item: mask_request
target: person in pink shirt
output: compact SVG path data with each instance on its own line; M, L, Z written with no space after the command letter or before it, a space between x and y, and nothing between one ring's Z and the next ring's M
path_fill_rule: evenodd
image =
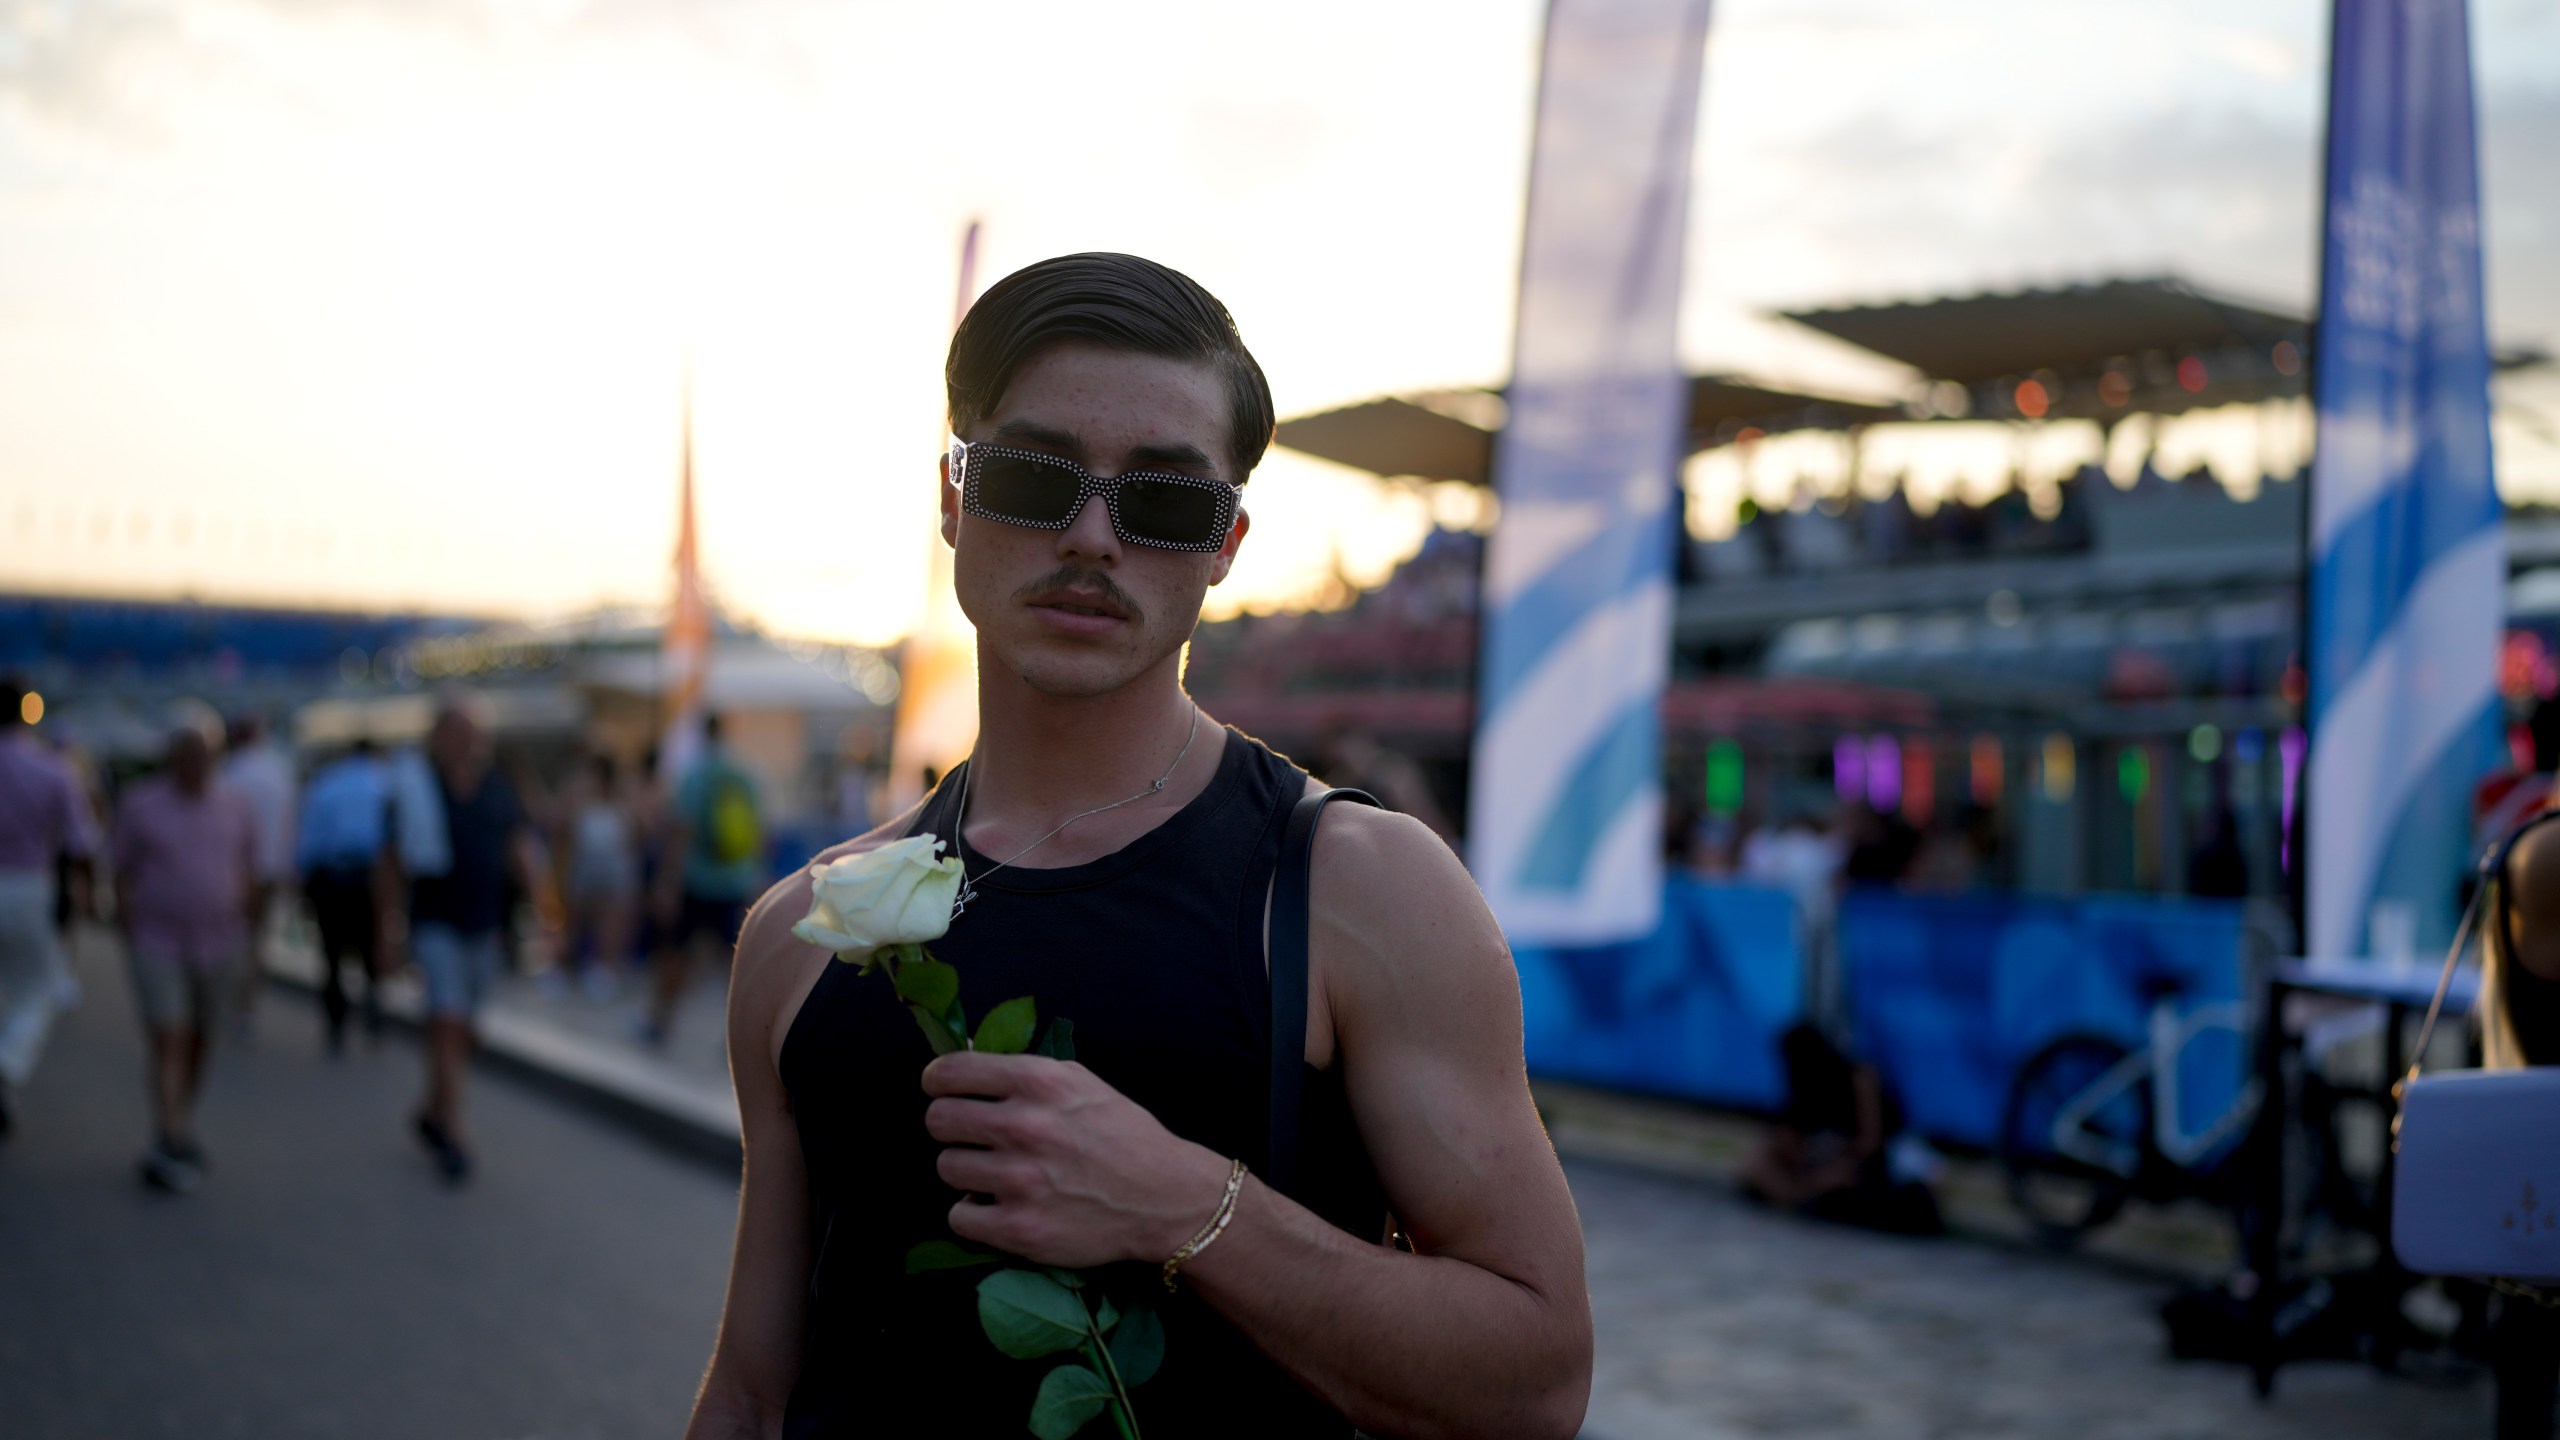
M57 859L70 857L73 913L85 912L88 865L94 843L88 806L68 768L32 732L30 717L42 712L23 679L0 677L0 1136L12 1129L19 1092L32 1076L54 1017L66 972L55 927Z
M215 777L213 764L219 721L208 714L186 716L172 729L161 773L130 786L118 810L114 840L118 922L127 943L136 1002L151 1039L151 1095L158 1133L140 1168L145 1184L174 1193L190 1193L201 1181L206 1162L194 1135L193 1120L210 1038L246 953L257 916L257 830L248 800L235 788Z

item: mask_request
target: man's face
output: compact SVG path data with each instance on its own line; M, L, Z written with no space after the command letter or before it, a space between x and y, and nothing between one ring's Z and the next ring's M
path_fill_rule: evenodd
M958 488L942 486L942 533L955 549L955 582L960 605L977 630L983 663L1010 671L1042 694L1093 696L1117 689L1177 652L1195 626L1206 588L1225 579L1248 524L1241 508L1221 550L1211 553L1175 551L1121 541L1100 496L1088 501L1065 530L1044 530L962 513ZM1229 481L1227 388L1214 367L1080 345L1061 345L1037 356L1017 373L995 411L960 438L1058 455L1105 479L1133 470L1182 473Z
M427 750L432 761L450 781L466 784L477 776L487 759L487 734L474 717L460 710L446 710L437 716L427 738Z

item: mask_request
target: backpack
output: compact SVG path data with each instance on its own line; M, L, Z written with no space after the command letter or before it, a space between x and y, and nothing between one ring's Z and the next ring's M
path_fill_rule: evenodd
M745 776L733 768L722 766L711 775L708 802L709 850L714 861L722 866L752 862L761 858L765 850L763 828L753 789Z

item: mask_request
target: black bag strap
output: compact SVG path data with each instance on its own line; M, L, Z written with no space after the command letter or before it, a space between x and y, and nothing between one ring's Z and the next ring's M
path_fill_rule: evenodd
M1303 1073L1309 998L1309 948L1312 851L1319 818L1327 803L1340 799L1377 807L1381 802L1363 790L1336 788L1307 795L1295 802L1285 831L1274 875L1269 926L1268 959L1271 1016L1270 1127L1264 1182L1285 1195L1294 1185L1303 1102Z

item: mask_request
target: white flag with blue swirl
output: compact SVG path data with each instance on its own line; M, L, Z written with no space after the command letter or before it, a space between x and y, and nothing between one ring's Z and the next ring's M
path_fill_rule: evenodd
M2469 845L2473 787L2499 761L2496 658L2504 617L2506 570L2500 506L2492 481L2474 112L2463 0L2337 0L2333 35L2326 221L2315 391L2319 429L2311 492L2311 741L2305 818L2307 947L2315 955L2354 954L2401 937L2437 944L2449 939L2455 895ZM2376 926L2378 911L2402 918Z
M1706 0L1552 0L1547 23L1529 190L1509 411L1493 465L1502 511L1486 557L1478 722L1471 779L1469 862L1514 943L1587 946L1647 935L1661 914L1659 704L1668 669L1679 466L1688 393L1676 342L1692 148L1707 14Z

